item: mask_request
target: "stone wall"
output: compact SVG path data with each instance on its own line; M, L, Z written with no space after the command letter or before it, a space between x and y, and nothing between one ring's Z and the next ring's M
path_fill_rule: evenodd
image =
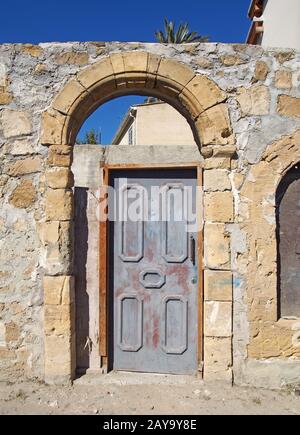
M277 319L275 215L275 190L284 173L300 159L300 53L242 45L204 44L171 45L126 43L51 43L38 45L0 45L0 202L1 259L0 281L0 378L13 380L19 377L44 378L51 382L64 381L74 376L74 346L75 340L73 258L73 181L71 171L72 149L78 128L91 111L110 98L135 92L157 96L169 102L186 117L192 128L204 160L204 369L205 379L234 379L240 383L277 386L300 379L300 348L295 337L299 320Z

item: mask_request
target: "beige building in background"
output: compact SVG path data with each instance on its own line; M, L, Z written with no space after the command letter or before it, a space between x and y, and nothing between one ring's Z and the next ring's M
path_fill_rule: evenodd
M145 103L131 106L121 123L112 141L112 145L195 145L193 134L191 129L185 118L176 110L170 105L154 98L147 98Z

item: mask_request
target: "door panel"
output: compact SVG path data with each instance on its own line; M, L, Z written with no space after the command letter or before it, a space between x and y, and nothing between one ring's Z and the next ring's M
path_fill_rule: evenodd
M110 324L114 326L110 336L110 358L113 362L113 369L120 370L161 373L194 373L198 369L198 265L196 252L191 252L197 249L197 227L187 228L189 221L187 211L188 205L196 214L196 170L187 169L179 170L168 169L162 170L131 170L113 171L110 183L119 194L109 203L110 209L114 208L115 222L110 222ZM188 195L184 192L187 187L191 190ZM123 221L124 216L129 220ZM193 243L189 243L192 236Z

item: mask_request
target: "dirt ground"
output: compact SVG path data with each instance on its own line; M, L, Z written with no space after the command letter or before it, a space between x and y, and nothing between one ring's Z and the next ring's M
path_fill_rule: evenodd
M66 387L48 386L40 382L26 382L13 384L9 382L0 382L0 414L97 414L112 415L116 414L129 415L151 414L158 415L169 414L173 415L234 414L247 414L272 415L277 414L300 415L300 389L288 391L273 391L258 389L226 386L219 384L206 384L196 378L174 377L159 375L137 375L122 373L117 374L85 376L77 380L72 386Z

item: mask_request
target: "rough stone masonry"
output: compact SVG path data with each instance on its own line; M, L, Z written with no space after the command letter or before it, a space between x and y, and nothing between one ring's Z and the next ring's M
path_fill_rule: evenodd
M300 53L245 45L203 44L166 45L160 44L90 42L86 43L45 43L38 45L5 44L0 46L0 156L1 162L0 185L0 379L11 380L29 378L45 379L49 382L67 382L74 377L76 362L74 343L76 331L74 316L75 305L73 267L73 200L72 151L78 129L86 117L99 105L113 97L137 92L165 99L185 115L193 130L198 145L192 153L190 160L203 160L204 174L204 326L204 379L234 381L240 384L277 387L300 381L299 319L278 319L275 200L276 188L287 170L300 160Z

